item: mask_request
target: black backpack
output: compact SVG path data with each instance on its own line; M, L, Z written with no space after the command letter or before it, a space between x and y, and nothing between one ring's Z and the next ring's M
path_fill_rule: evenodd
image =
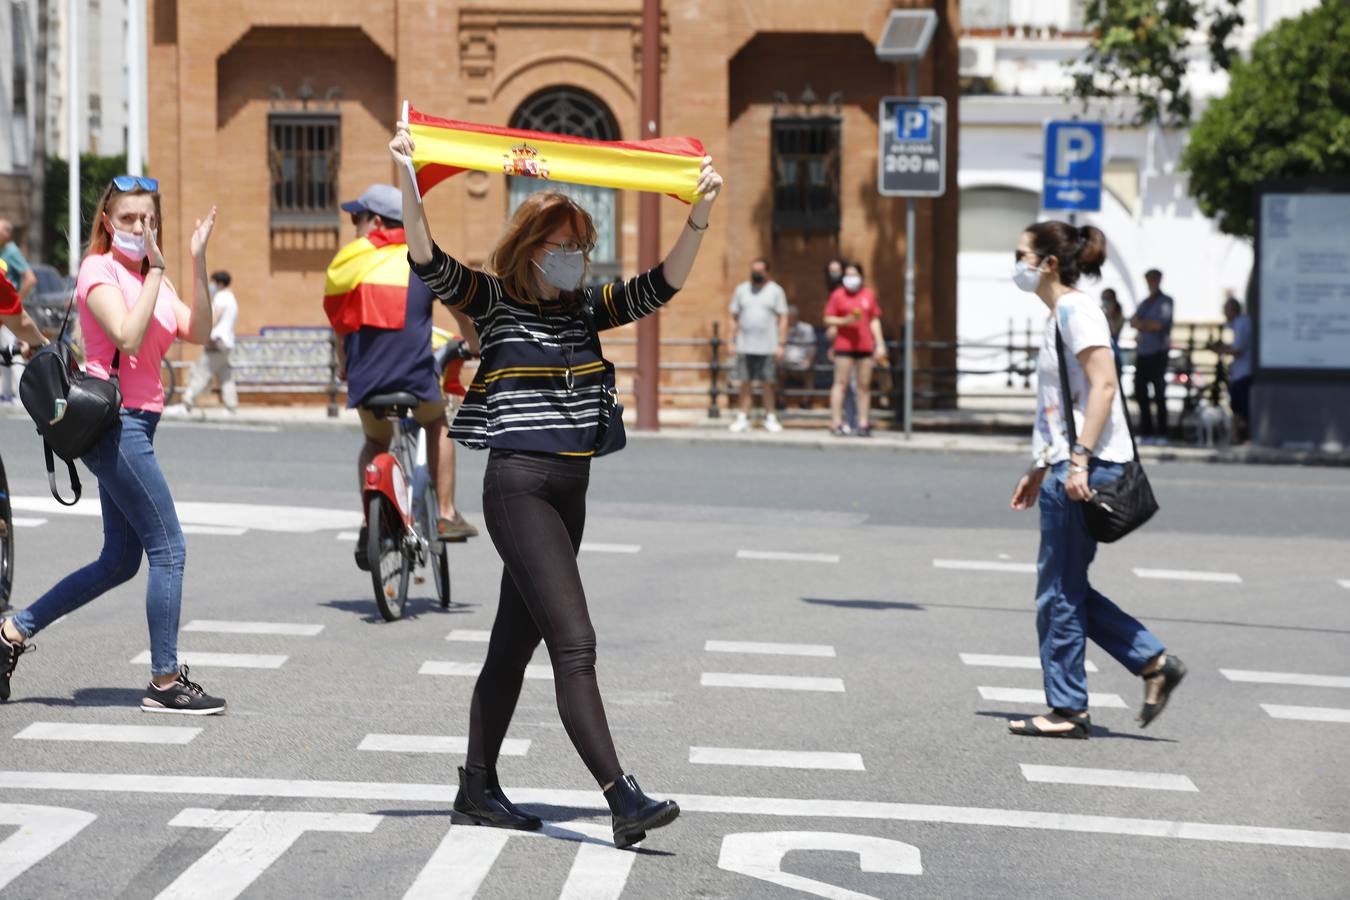
M52 343L38 352L27 364L20 382L20 394L23 405L33 419L42 438L50 489L56 500L63 505L72 506L81 498L82 489L74 461L90 451L110 428L118 422L122 401L118 378L120 351L114 353L110 378L105 380L89 375L79 367L73 349L65 340L72 302L68 307L60 332ZM68 502L61 497L56 486L54 455L62 458L67 465L74 498Z

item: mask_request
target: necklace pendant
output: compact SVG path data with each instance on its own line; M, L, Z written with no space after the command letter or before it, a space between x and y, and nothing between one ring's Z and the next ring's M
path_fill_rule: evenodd
M574 374L570 366L566 369L565 380L566 387L569 392L572 392L574 388Z

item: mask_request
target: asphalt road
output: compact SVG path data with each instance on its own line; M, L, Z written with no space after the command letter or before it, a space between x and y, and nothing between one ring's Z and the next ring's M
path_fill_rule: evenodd
M1006 735L1005 719L1040 709L1033 606L1036 517L1006 509L1022 459L1003 455L773 448L633 438L627 452L595 462L583 572L600 640L600 678L621 758L651 794L676 796L685 814L630 853L609 848L603 802L561 729L548 679L527 679L500 773L511 794L553 823L543 837L450 826L448 814L473 677L421 673L481 661L501 570L487 538L452 551L455 609L438 610L422 584L406 621L384 624L350 555L357 518L354 433L332 429L163 425L157 446L190 534L180 652L196 679L231 703L223 718L152 717L141 713L144 575L49 628L18 667L12 700L0 712L0 897L573 897L1344 897L1350 875L1350 485L1346 470L1161 463L1150 469L1163 510L1146 530L1098 553L1093 583L1145 621L1192 673L1165 715L1145 731L1133 721L1141 684L1093 646L1094 736L1089 742L1038 741ZM100 531L94 490L71 514L52 504L30 425L0 421L0 442L19 519L16 599L21 605L97 552ZM461 505L475 522L484 455L461 452ZM266 623L299 626L288 633L234 633Z

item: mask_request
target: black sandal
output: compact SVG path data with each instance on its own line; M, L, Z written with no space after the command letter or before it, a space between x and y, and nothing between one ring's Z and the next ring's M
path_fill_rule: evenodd
M1146 683L1158 678L1165 679L1157 703L1144 702L1137 718L1142 727L1146 727L1159 716L1166 706L1171 694L1181 682L1187 673L1187 668L1179 658L1166 654L1162 665L1156 672L1141 676ZM1147 697L1147 685L1144 696Z
M1051 711L1071 721L1071 729L1063 731L1049 731L1039 728L1034 721L1034 716L1024 720L1021 726L1017 726L1009 722L1009 733L1025 736L1071 739L1089 739L1091 729L1091 720L1089 715L1075 716L1065 715L1058 710Z

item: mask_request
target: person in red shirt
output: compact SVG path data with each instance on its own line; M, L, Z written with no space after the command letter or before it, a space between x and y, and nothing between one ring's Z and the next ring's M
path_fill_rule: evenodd
M823 321L826 326L834 328L836 333L832 347L835 367L830 399L831 419L831 434L842 436L848 433L841 418L845 393L855 370L857 376L858 436L871 437L870 409L871 401L870 390L874 364L886 364L886 347L879 320L880 309L873 291L863 285L863 269L857 262L848 262L845 267L841 285L832 292L826 306Z
M22 344L19 348L25 358L29 358L36 349L46 345L48 341L25 312L19 291L8 280L7 264L0 258L0 323L8 327L20 340Z

